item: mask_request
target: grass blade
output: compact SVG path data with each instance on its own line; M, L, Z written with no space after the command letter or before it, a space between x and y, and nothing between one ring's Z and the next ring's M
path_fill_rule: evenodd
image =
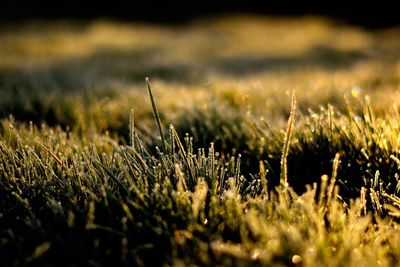
M130 114L129 132L130 136L130 144L133 149L135 149L135 140L134 133L135 135L134 122L134 109L131 109Z
M289 151L291 136L294 125L295 114L296 102L295 95L295 91L292 92L291 102L291 106L290 115L288 121L287 129L285 135L284 141L284 145L282 151L281 162L280 185L283 186L287 186L288 184L287 171L287 159Z
M146 82L148 90L149 95L151 102L154 116L156 120L163 147L163 151L166 152L166 147L163 133L162 129L161 122L157 106L154 99L151 88L150 82L148 77L146 77Z

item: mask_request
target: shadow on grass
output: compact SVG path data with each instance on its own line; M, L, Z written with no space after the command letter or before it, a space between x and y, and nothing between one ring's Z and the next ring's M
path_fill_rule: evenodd
M322 46L318 46L301 56L271 56L267 57L263 56L250 56L244 55L223 59L217 59L215 63L216 72L226 75L232 76L257 74L267 72L273 72L285 70L298 70L310 68L313 69L322 69L333 70L350 68L359 61L369 58L363 51L339 51L330 47Z
M54 89L61 89L63 93L106 83L112 81L118 81L128 83L143 82L144 77L148 76L154 79L158 79L168 82L194 83L205 79L205 75L210 69L219 74L227 75L233 77L287 70L297 70L307 68L332 70L349 68L361 60L368 59L367 54L363 51L340 51L330 47L318 46L301 56L266 56L262 54L258 56L242 54L234 57L224 58L219 57L209 60L187 63L168 57L168 51L164 51L161 47L149 47L141 49L129 50L106 48L99 49L94 53L85 57L62 60L46 66L40 66L29 68L0 69L0 85L2 90L15 86L19 88L28 87L35 90L41 90L40 86Z
M143 84L144 78L148 76L153 79L175 84L181 83L190 85L203 84L206 80L209 73L214 72L223 79L235 79L249 75L279 72L284 71L294 71L312 69L320 69L335 70L351 68L355 64L361 61L370 59L368 51L350 51L344 52L327 46L317 46L304 55L298 56L268 56L264 55L256 56L239 55L234 57L226 58L219 57L209 60L192 61L182 61L168 55L168 51L161 44L155 46L123 50L109 47L100 48L94 53L86 56L57 61L52 64L29 67L0 68L0 118L4 118L12 114L17 120L24 121L45 122L51 125L59 124L73 127L77 120L71 115L60 116L64 109L70 112L77 100L83 106L87 106L87 102L96 101L96 96L93 101L90 96L95 95L110 94L106 97L113 98L112 90L121 90L121 85Z
M42 90L48 88L54 90L58 90L63 94L73 93L92 86L103 86L114 82L129 83L140 82L144 82L144 77L149 76L155 79L160 79L168 82L183 81L187 81L191 76L191 66L186 65L178 62L165 62L158 60L159 50L156 48L147 48L143 50L132 50L100 49L95 53L86 57L74 58L66 60L61 60L47 66L39 66L28 68L16 68L0 69L0 89L5 90L22 89L27 88L31 90Z

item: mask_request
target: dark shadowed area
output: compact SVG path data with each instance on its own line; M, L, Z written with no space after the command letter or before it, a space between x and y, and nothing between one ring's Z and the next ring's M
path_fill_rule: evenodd
M296 1L292 0L274 1L230 1L226 0L214 1L209 0L203 1L128 1L122 0L110 1L68 1L64 0L58 1L40 0L36 1L30 0L3 0L0 4L0 21L10 21L32 19L84 19L107 18L135 21L144 21L168 23L176 23L190 20L196 17L208 15L235 14L249 13L259 15L291 16L318 15L333 18L344 22L353 23L369 27L385 27L398 25L400 21L395 2L387 0L377 2L373 1L320 1L312 0Z

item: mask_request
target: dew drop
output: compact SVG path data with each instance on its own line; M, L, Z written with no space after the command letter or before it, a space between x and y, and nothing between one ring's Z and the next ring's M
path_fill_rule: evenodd
M294 255L292 258L292 263L296 265L301 263L302 262L302 258L298 255Z
M351 95L356 98L357 98L359 97L361 93L361 90L360 86L354 86L351 90Z

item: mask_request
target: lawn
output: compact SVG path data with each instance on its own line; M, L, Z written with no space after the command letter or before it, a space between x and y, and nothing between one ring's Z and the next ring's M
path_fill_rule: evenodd
M368 29L315 17L289 18L268 18L242 15L204 18L180 24L129 23L103 20L91 21L25 22L0 26L0 266L270 266L399 266L400 259L400 28Z

